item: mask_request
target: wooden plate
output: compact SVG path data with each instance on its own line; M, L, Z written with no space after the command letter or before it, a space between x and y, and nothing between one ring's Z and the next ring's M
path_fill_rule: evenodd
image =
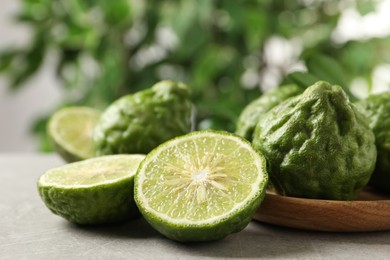
M356 232L371 231L390 230L390 195L377 194L369 190L364 190L355 201L338 201L297 198L277 195L273 193L268 192L261 206L254 216L254 220L287 227L310 230L337 232Z

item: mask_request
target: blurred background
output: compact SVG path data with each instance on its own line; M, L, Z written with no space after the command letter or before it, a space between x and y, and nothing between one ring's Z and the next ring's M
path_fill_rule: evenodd
M195 1L173 0L149 1L136 0L96 1L82 0L53 1L49 0L1 0L0 23L0 152L23 152L48 151L52 149L45 132L46 121L53 111L64 105L84 105L102 109L120 96L147 88L162 79L170 79L184 82L191 86L197 111L196 125L198 129L208 128L234 130L237 117L246 105L265 91L290 82L306 86L320 79L342 86L354 100L376 93L390 90L390 0L279 0L199 0Z

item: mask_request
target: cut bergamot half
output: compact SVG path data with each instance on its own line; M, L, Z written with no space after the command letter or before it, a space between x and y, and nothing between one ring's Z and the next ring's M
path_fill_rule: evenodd
M64 160L68 162L72 162L90 158L95 155L92 138L93 132L96 124L101 115L100 111L89 107L77 106L73 106L71 107L65 107L58 110L51 116L47 126L48 133L54 145L55 150L59 153Z
M145 219L158 231L170 239L181 241L204 241L221 239L234 232L240 231L246 227L265 196L268 175L266 171L266 162L263 156L254 149L249 142L238 136L222 131L203 130L178 137L162 144L149 153L139 167L135 179L135 201Z
M41 197L46 206L54 213L62 217L71 222L79 224L101 224L114 223L129 220L140 214L134 202L134 177L140 162L144 159L144 155L133 154L131 155L110 155L93 158L57 167L49 170L39 177L38 184L38 190Z

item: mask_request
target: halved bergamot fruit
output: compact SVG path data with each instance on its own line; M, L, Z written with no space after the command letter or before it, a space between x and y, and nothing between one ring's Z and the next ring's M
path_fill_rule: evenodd
M64 107L55 112L51 117L48 123L48 133L52 141L53 141L55 150L59 153L64 160L68 162L72 162L87 159L93 157L95 153L94 150L92 137L95 126L101 114L100 111L89 107L77 106L73 106L71 107Z
M242 138L226 132L205 130L181 136L166 142L156 148L149 153L139 167L135 180L135 200L139 209L147 221L158 231L170 239L181 241L203 241L220 239L234 232L238 232L247 226L252 216L264 198L268 177L266 170L266 162L263 156L253 149L250 143Z
M134 155L111 155L93 158L78 162L72 163L52 169L43 174L38 181L38 190L41 197L46 206L54 213L62 217L71 222L79 224L100 224L113 223L131 219L140 214L134 202L134 177L140 162L144 159L144 155Z

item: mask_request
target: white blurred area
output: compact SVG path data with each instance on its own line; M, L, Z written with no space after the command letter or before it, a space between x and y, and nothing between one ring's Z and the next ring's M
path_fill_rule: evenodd
M61 101L61 90L52 70L51 62L49 57L41 71L28 82L28 86L17 91L10 91L7 86L7 79L3 76L0 77L0 153L19 152L31 153L37 151L38 146L30 131L34 119L47 113L55 107ZM1 0L0 17L0 50L10 46L22 46L29 41L29 29L13 22L13 15L17 13L20 3L19 1L11 0Z
M29 81L27 86L15 92L8 91L6 78L0 75L0 153L13 152L36 152L38 148L35 139L31 136L30 129L32 124L37 117L48 113L59 104L62 95L60 85L55 78L52 65L56 57L48 57L43 68L34 78ZM285 39L278 36L269 38L265 45L265 58L270 66L259 75L253 67L256 67L256 57L247 57L247 71L243 74L242 83L245 88L252 88L260 85L266 89L277 87L284 73L299 70L305 70L305 64L298 60L303 46L299 39ZM353 0L339 1L348 5L333 33L332 40L337 44L341 44L349 40L364 40L373 37L390 37L390 0L378 0L378 9L374 12L362 17L357 11ZM9 46L25 45L29 39L29 29L13 22L12 18L20 6L20 2L13 0L0 0L0 50ZM374 92L390 91L390 64L379 64L373 71ZM353 93L364 98L368 93L368 86L364 79L357 78L352 85L352 90L359 90ZM300 0L304 2L321 1L319 0Z
M265 91L277 87L283 76L287 73L295 71L307 71L305 64L299 60L303 45L303 41L308 39L298 39L296 38L288 39L278 36L273 36L266 41L264 48L266 67L259 76L255 65L250 64L240 80L245 88L253 88L260 86ZM332 42L336 44L342 44L351 40L367 40L375 37L380 38L390 37L390 0L377 0L376 10L363 16L359 13L356 7L356 2L361 0L345 0L339 2L338 9L343 10L337 26L332 33ZM352 93L357 97L362 98L366 97L369 93L378 93L386 91L390 91L390 64L379 64L373 69L372 80L373 87L370 91L366 79L361 78L357 78L352 82L351 89ZM320 0L300 0L309 4L315 1L322 1ZM307 37L310 38L310 32L307 32ZM250 57L247 57L249 61L254 60ZM328 10L330 13L334 10Z

